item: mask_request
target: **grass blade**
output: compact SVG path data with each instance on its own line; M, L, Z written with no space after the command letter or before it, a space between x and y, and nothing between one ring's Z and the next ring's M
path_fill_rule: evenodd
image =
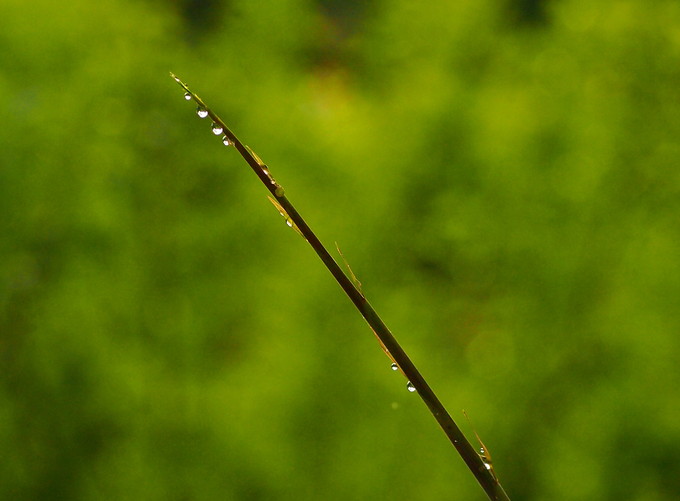
M494 472L469 442L416 367L401 347L393 335L352 279L346 275L288 199L283 188L275 181L266 165L251 148L243 144L218 116L174 74L170 73L171 77L184 89L186 100L193 100L198 106L199 116L212 118L213 129L222 128L223 140L232 144L255 173L271 194L270 200L285 218L288 224L301 234L314 250L373 331L386 354L390 357L407 379L411 389L415 389L428 408L467 466L491 500L510 500Z

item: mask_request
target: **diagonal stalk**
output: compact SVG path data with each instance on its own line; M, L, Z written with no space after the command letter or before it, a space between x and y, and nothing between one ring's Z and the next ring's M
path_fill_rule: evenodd
M272 195L275 204L286 218L288 224L296 229L308 242L377 336L388 356L394 361L427 406L447 436L490 499L503 501L510 500L497 478L489 462L485 462L483 458L468 441L413 363L401 347L388 328L361 292L332 257L285 195L284 189L275 181L266 165L262 161L248 146L244 145L215 113L174 74L170 73L173 79L184 89L186 98L197 103L202 116L211 118L214 130L221 129L223 140L234 146Z

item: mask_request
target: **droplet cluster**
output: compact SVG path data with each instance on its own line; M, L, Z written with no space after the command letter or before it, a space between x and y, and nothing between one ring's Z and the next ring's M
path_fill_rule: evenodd
M212 133L217 136L221 136L221 142L226 146L230 146L234 144L225 133L224 135L224 127L216 122L212 122L211 129ZM196 109L196 113L199 118L204 118L209 117L210 113L204 106L200 105ZM189 92L184 93L184 99L188 101L192 100L194 96Z

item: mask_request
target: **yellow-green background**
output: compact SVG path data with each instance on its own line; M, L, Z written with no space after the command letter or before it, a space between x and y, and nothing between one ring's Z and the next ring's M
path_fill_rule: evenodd
M330 249L337 240L371 301L461 426L474 438L460 411L465 408L493 456L496 471L513 500L676 500L680 495L680 3L673 1L506 0L502 1L176 1L1 0L0 22L0 498L10 500L482 500L485 496L416 394L409 393L362 320L304 241L289 229L266 199L266 191L236 152L221 145L167 73L176 72L265 160L290 199Z

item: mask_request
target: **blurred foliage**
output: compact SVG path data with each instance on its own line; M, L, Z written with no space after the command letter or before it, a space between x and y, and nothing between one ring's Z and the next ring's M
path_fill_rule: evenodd
M188 106L167 71L177 72L270 166L289 196L329 248L337 241L373 303L462 427L473 437L459 410L465 408L494 457L497 472L513 500L671 500L680 497L680 108L680 3L668 1L507 0L500 2L231 1L62 2L5 0L0 5L1 152L0 191L0 498L18 500L405 499L482 499L484 495L416 395L409 394L358 315L304 242L284 225L259 183L233 150L224 149Z

